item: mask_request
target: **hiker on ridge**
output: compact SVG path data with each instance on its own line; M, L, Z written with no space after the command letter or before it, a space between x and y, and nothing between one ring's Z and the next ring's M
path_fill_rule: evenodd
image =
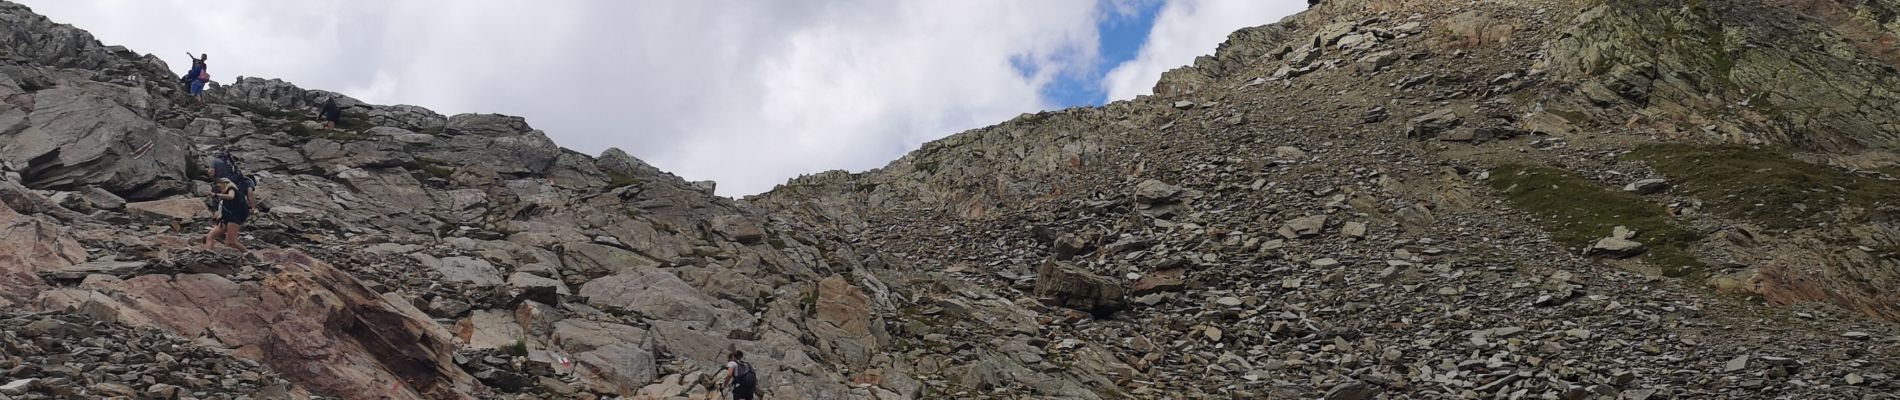
M319 117L323 122L324 129L336 129L337 124L340 122L341 110L333 97L328 99L321 107L319 113Z
M252 206L249 186L240 182L249 181L238 173L228 160L214 157L207 172L211 175L216 183L211 197L216 206L212 207L215 214L211 231L205 237L205 248L214 247L221 237L225 244L242 252L249 252L239 241L239 229L248 219Z
M201 104L203 103L202 96L204 87L209 80L206 62L208 59L208 54L200 56L195 56L188 52L187 55L192 61L192 67L185 75L180 78L181 82L187 85L189 94Z

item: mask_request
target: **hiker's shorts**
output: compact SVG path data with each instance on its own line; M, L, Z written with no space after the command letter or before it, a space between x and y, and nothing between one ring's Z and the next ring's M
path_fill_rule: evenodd
M189 86L189 91L191 95L197 96L202 94L205 86L206 82L202 80L193 80Z

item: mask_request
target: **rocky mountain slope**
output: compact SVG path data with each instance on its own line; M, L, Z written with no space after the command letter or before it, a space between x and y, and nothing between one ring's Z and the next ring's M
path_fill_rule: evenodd
M941 272L961 282L898 307L934 322L896 338L926 383L1015 395L1070 396L1041 376L1017 373L1004 364L1021 354L952 347L970 341L1026 350L1058 371L1107 377L1114 386L1093 386L1102 398L1892 398L1895 382L1900 255L1893 216L1900 206L1893 137L1900 129L1895 51L1900 3L1885 1L1658 2L1341 0L1231 36L1218 52L1164 75L1153 96L1099 107L1040 113L939 140L876 171L806 176L749 201L792 215L808 227L886 249L905 270ZM1039 324L1007 325L965 304L999 296L1036 313Z
M1891 0L1661 1L1542 1L1334 0L1274 24L1237 31L1216 53L1165 75L1149 98L1038 114L947 137L875 171L810 175L746 200L725 199L613 149L597 157L563 150L520 118L487 114L442 115L420 107L375 105L274 80L246 78L213 89L207 105L182 100L169 66L10 4L0 4L0 308L0 379L0 395L21 398L709 398L724 352L746 350L770 399L905 398L1890 398L1900 390L1900 230L1896 227L1900 4ZM245 228L253 254L201 249L205 157L223 150L245 159L271 209ZM314 106L331 97L348 107L341 130L311 122Z

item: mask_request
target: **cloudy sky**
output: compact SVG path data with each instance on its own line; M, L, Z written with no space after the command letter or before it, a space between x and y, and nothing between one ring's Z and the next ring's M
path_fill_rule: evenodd
M213 80L227 83L237 76L280 78L307 88L335 90L375 104L418 104L445 114L489 112L523 116L562 146L593 155L613 146L690 180L717 180L721 195L740 196L764 191L794 176L834 169L861 170L879 167L930 140L1037 111L1098 104L1147 94L1161 73L1209 53L1234 29L1272 23L1305 7L1300 0L1013 0L652 1L484 0L396 1L372 0L22 0L38 12L88 30L104 42L159 55L182 74L188 52L211 54Z

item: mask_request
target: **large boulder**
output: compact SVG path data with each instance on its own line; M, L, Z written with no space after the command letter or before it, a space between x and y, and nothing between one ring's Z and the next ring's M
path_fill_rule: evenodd
M96 274L67 292L84 291L89 293L45 297L39 305L49 309L96 309L105 307L122 322L161 327L183 337L203 337L232 349L235 356L256 360L318 393L345 398L467 399L477 389L474 379L453 363L454 341L431 321L417 319L414 309L392 303L345 272L294 250L265 250L254 253L273 272L259 280L233 281L216 274L144 275L125 280Z
M765 233L756 223L742 215L721 215L712 218L710 222L713 231L730 240L746 244L757 244L765 237Z
M507 348L526 341L526 333L517 320L513 310L481 310L470 313L468 317L456 322L454 333L456 337L466 348L483 349Z
M636 179L644 177L671 176L618 148L608 148L594 162L600 170L613 176L617 179ZM623 183L634 183L632 182L619 182Z
M658 377L654 342L647 331L631 326L605 322L571 319L555 322L552 337L554 345L571 354L582 383L592 390L627 395L652 382Z
M630 271L637 271L662 266L661 262L635 252L593 243L577 242L562 244L561 258L564 265L564 272L576 274L591 278L600 277Z
M576 294L590 305L601 308L636 312L647 318L692 323L697 326L713 330L735 329L749 327L752 318L730 302L713 298L700 292L670 272L656 268L640 268L585 282Z
M524 133L532 130L525 120L520 117L497 114L479 114L467 113L449 117L446 122L445 132L454 135L506 136Z
M411 105L393 105L389 106L373 106L364 114L369 123L379 126L393 127L413 131L438 131L444 129L447 122L447 117L423 107Z
M380 140L368 141L357 141L342 143L324 139L315 139L304 144L301 148L304 157L321 168L333 172L356 168L382 168L412 165L416 163L415 159L404 149L401 143Z
M819 282L816 296L815 317L806 321L807 326L821 342L821 347L840 355L852 365L866 365L878 350L878 339L873 333L874 326L882 326L873 319L874 314L869 297L842 277L834 275Z
M1035 280L1034 293L1043 303L1053 306L1065 307L1088 312L1100 316L1110 315L1126 306L1124 298L1124 288L1114 281L1079 268L1067 262L1049 261L1042 265Z
M177 198L171 199L129 203L125 207L130 214L166 220L191 220L209 217L209 210L204 200L197 198Z
M146 113L152 99L142 92L128 91L119 86L85 81L66 81L53 87L21 95L0 84L0 97L15 95L12 100L0 103L0 161L20 167L24 185L35 188L72 190L88 186L98 186L128 199L139 200L156 198L184 191L187 187L186 168L189 144L181 132L159 126Z
M68 231L56 223L43 217L19 214L0 204L0 307L12 308L30 302L42 291L49 288L39 277L39 272L63 269L86 261L87 252Z
M1463 120L1455 110L1447 108L1438 110L1412 119L1407 126L1407 137L1426 139L1435 137L1438 133L1450 130L1462 124Z
M482 132L498 136L467 134L458 134L442 137L416 156L450 164L456 167L479 167L500 175L535 175L544 174L558 162L563 150L539 130L516 133L505 133L477 126L464 128L473 131L459 131L463 133Z
M410 256L425 266L441 274L443 280L450 282L460 282L484 287L501 285L505 283L500 270L491 263L485 260L468 257L454 257L438 258L425 254L418 253Z
M283 80L252 77L239 77L230 85L225 86L215 94L229 102L261 108L298 110L303 109L314 112L314 107L322 104L309 100L307 91Z

